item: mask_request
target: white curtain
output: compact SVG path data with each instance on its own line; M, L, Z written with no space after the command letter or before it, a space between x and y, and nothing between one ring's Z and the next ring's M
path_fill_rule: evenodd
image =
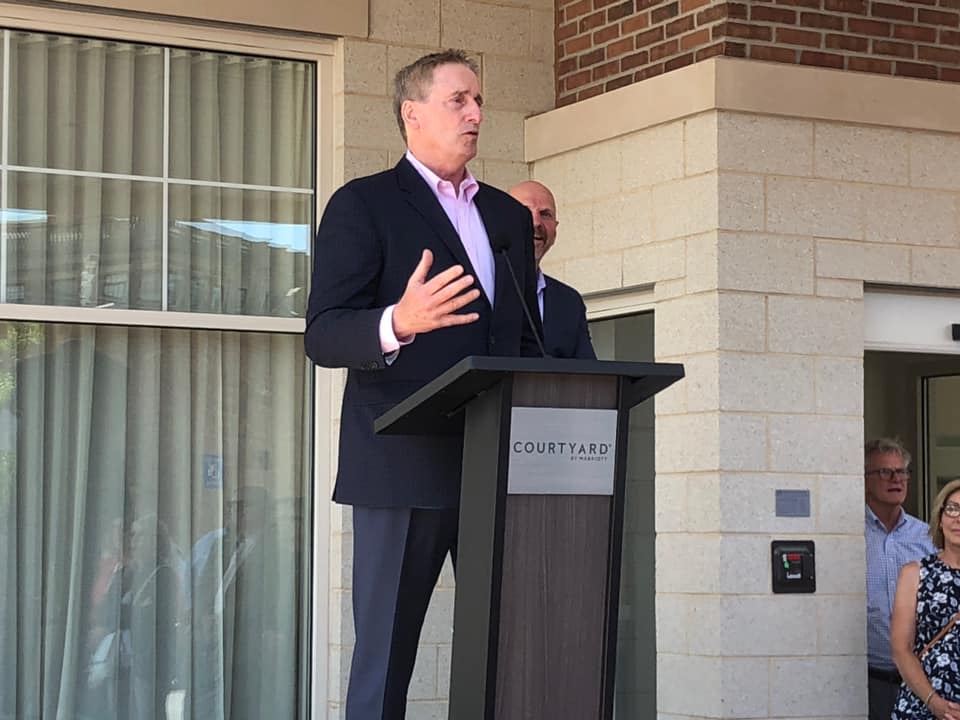
M166 704L183 702L183 718L293 718L304 686L298 662L307 636L301 605L308 588L308 372L298 336L66 325L0 324L0 580L0 718L168 718Z
M303 660L308 636L310 518L309 457L310 381L299 335L56 324L54 309L49 323L0 323L0 587L0 718L199 719L298 717L308 687ZM165 284L169 310L302 317L313 219L313 69L310 64L9 31L9 171L2 191L6 216L7 302L161 310ZM164 126L169 127L169 163L164 163ZM170 116L164 121L164 87L169 86Z
M167 284L169 310L288 317L304 316L314 207L314 67L308 63L25 33L10 34L10 161L13 166L6 204L8 215L8 302L162 310L163 282ZM169 85L168 166L164 162L164 88ZM164 198L167 202L167 260L163 253ZM79 173L66 175L31 172L32 168ZM169 78L164 75L164 54L169 55ZM100 177L82 173L106 173L123 177Z
M173 178L283 188L311 188L313 184L313 67L305 63L182 50L170 50L170 173ZM205 186L179 186L170 197L170 235L171 309L290 317L304 315L309 264L308 246L312 235L312 195L294 192L228 189Z

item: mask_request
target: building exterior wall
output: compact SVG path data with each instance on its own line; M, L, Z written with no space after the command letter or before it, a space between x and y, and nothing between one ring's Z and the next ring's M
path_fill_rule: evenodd
M764 66L764 78L751 74L757 63L720 58L670 74L673 93L703 94L703 104L688 98L688 111L603 137L582 128L578 113L627 115L656 101L661 89L655 79L527 121L528 141L545 134L560 152L530 155L534 177L559 190L562 241L545 261L548 270L590 294L653 284L657 360L684 362L687 378L658 396L656 407L656 556L658 717L864 717L866 710L865 621L862 470L863 412L864 284L879 283L954 289L960 285L960 126L925 131L911 116L903 99L917 89L916 81L878 77L874 104L886 108L883 125L871 124L852 111L846 120L814 96L859 95L862 76L805 68ZM817 592L811 596L771 594L770 540L812 538L817 548ZM776 518L775 489L807 489L812 497L810 518ZM940 110L960 98L960 87L920 83ZM789 88L797 104L785 114L772 88ZM708 69L718 82L702 83Z
M960 7L955 0L893 0L887 3L864 0L798 0L727 2L708 0L557 0L557 106L562 106L718 55L919 78L960 81Z

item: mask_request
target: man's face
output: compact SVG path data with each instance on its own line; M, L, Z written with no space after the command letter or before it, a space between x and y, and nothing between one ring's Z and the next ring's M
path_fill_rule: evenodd
M479 127L483 118L479 81L469 67L456 63L442 65L434 69L432 82L423 101L405 100L401 111L405 123L409 148L419 160L436 171L453 168L462 170L477 153Z
M896 452L875 452L868 457L865 466L865 481L866 497L868 502L888 506L897 506L902 505L906 498L909 476L902 457Z
M546 187L539 183L533 181L522 183L511 190L511 195L530 210L534 228L534 249L536 262L538 266L542 258L553 245L556 238L558 222L554 197Z

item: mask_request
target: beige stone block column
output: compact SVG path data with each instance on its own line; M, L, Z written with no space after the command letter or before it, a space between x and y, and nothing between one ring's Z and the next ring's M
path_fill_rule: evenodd
M855 717L865 712L864 567L862 525L862 286L819 296L815 231L860 238L864 230L860 186L838 192L805 178L813 164L812 125L800 121L718 114L714 197L703 200L691 192L659 204L665 208L697 203L687 217L712 209L713 231L687 240L687 292L655 304L657 359L683 362L687 369L685 396L657 409L657 588L658 710L661 717ZM774 595L771 590L770 540L812 539L817 547L818 587L813 595ZM812 502L809 518L777 518L774 500L778 489L807 491ZM696 667L697 691L689 688L690 667ZM744 145L744 127L753 132L754 143ZM790 672L803 673L801 682L786 680ZM640 254L626 263L643 263Z

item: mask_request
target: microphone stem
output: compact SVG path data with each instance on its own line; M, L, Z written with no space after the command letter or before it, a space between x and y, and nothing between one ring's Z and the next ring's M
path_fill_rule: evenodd
M548 357L540 337L536 330L536 326L533 320L531 313L516 276L508 255L506 249L500 250L504 258L515 289L518 297L520 301L530 329L533 334L542 357Z

